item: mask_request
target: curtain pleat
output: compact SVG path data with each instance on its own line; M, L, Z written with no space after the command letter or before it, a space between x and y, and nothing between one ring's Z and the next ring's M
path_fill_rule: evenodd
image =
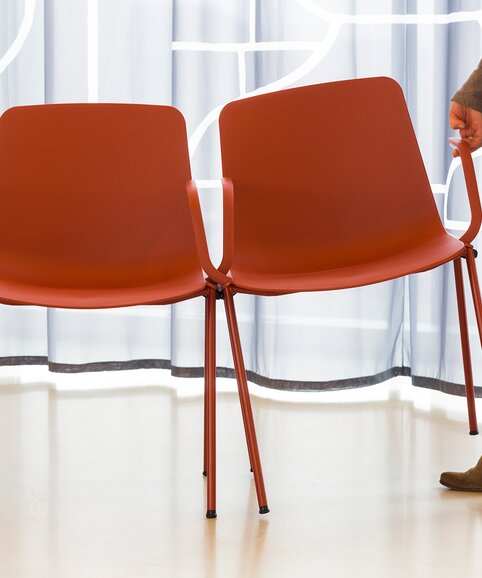
M451 233L460 237L469 213L461 167L453 163L447 139L452 133L446 120L451 96L480 60L482 2L473 0L419 2L414 0L269 0L3 0L0 4L0 109L27 104L92 101L173 104L186 116L194 176L198 181L209 244L214 262L220 262L222 234L221 170L217 118L222 105L244 95L321 82L380 75L394 77L402 85L439 211ZM273 298L239 295L235 296L246 365L250 379L264 386L290 390L318 390L365 386L399 375L411 375L414 384L456 394L463 393L463 374L452 264L429 272L368 287L332 292L293 295ZM203 361L204 302L201 298L171 306L154 306L95 311L86 311L0 306L0 364L47 363L52 371L88 371L143 367L168 367L175 375L201 376ZM232 376L232 362L222 303L218 302L218 375ZM469 321L476 385L482 387L482 362L475 321L466 278ZM474 158L480 181L480 157Z

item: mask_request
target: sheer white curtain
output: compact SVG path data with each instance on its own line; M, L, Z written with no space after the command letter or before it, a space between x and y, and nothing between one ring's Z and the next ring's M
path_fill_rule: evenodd
M447 227L459 236L469 216L459 161L452 161L447 141L450 132L446 121L450 97L478 63L482 52L482 1L474 0L185 0L4 0L0 1L0 109L21 104L97 101L172 104L180 108L187 120L194 175L198 180L213 259L219 261L221 246L220 156L216 121L221 105L239 96L300 85L358 77L384 75L395 78L403 87L437 203ZM415 276L360 289L270 298L236 296L246 363L251 379L267 386L291 389L328 389L371 384L397 374L411 374L416 384L460 393L463 376L452 266ZM202 299L169 307L148 307L88 312L0 306L0 363L49 363L52 369L71 371L125 367L170 367L180 375L201 375L203 359L203 304ZM232 363L221 306L218 321L218 363L220 374L230 374ZM472 307L468 304L476 384L482 387L482 363ZM340 130L350 131L340 118Z

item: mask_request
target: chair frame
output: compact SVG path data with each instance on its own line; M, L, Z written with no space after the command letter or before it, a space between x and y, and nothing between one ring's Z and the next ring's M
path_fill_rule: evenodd
M471 152L466 142L460 139L450 138L449 143L458 151L461 161L465 179L471 214L471 220L468 228L459 239L464 242L466 250L464 257L466 262L480 341L482 347L482 301L475 260L477 254L472 243L479 231L482 223L482 210ZM463 361L469 421L469 435L475 435L479 433L477 422L475 403L475 396L467 318L463 277L462 273L461 258L454 259L454 270Z
M206 301L205 381L204 412L205 419L204 430L204 452L203 475L207 476L208 487L207 492L207 518L216 518L216 391L215 387L216 371L215 348L215 332L216 298L223 300L225 308L244 427L251 469L253 473L258 499L260 515L269 512L254 422L234 305L231 279L223 271L225 265L221 264L220 268L216 269L210 259L197 188L194 180L187 181L186 187L199 257L204 270L208 277L206 281L211 285ZM233 214L233 188L230 179L223 179L224 215L229 219ZM232 226L228 225L224 230L225 250L222 263L230 263L234 239Z
M209 281L216 285L217 296L224 301L245 432L250 463L254 475L260 514L269 512L251 405L250 400L234 303L234 295L239 292L248 292L238 287L229 275L234 252L234 186L231 178L226 176L222 178L223 202L223 258L217 270L210 260L197 189L194 181L187 182L187 192L194 226L196 242L201 262ZM453 259L459 321L468 413L470 435L479 434L475 404L475 396L461 259L466 261L480 340L482 347L482 302L475 261L477 254L472 243L480 228L482 221L482 210L472 158L467 143L458 139L449 139L451 145L458 150L464 173L471 213L470 225L460 239L465 244L465 254ZM211 489L207 492L213 505L215 480L209 478L215 477L215 397L215 366L214 355L211 350L206 350L205 410L204 461L204 472L208 477L208 485L211 480ZM214 314L207 304L206 323ZM286 294L286 292L272 293L255 293L268 296Z

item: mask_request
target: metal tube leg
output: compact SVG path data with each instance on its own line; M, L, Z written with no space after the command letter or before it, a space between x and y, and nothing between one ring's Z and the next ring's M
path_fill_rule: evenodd
M213 518L217 517L216 508L216 340L215 336L216 314L216 293L214 289L209 288L206 298L206 325L205 348L205 388L207 395L205 402L205 416L207 424L205 428L206 441L205 452L205 457L207 468L207 510L206 517Z
M235 311L232 291L230 287L224 288L224 301L226 312L229 333L240 400L247 442L251 465L253 471L258 500L260 515L269 512L257 442L256 435L245 370Z
M463 280L461 262L461 258L454 259L454 268L456 288L458 311L460 328L462 351L464 368L466 391L466 395L468 407L469 425L470 435L478 434L478 430L475 403L475 396L472 371L468 330Z
M208 436L207 430L208 418L208 403L209 397L208 376L209 354L208 338L209 330L209 303L208 294L205 297L205 322L204 365L204 421L203 450L203 476L207 476L208 462L208 442L207 444Z
M471 247L467 247L466 255L466 259L470 283L474 306L478 328L479 336L482 348L482 305L480 287L479 285L476 267L474 249Z

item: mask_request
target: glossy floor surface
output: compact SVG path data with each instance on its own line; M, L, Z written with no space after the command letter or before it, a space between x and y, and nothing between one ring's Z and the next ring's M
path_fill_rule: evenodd
M258 515L254 484L249 469L238 402L231 380L222 381L218 401L218 519L206 520L202 471L202 382L178 382L160 372L126 372L122 386L117 387L112 373L108 388L100 374L87 374L54 385L48 373L35 382L35 371L28 379L5 376L0 381L0 572L1 578L146 578L161 577L244 578L344 577L363 578L480 578L482 574L482 494L450 492L437 484L441 470L468 468L482 454L482 436L468 437L463 399L416 389L403 378L371 388L333 394L279 394L253 387L253 406L271 514Z

